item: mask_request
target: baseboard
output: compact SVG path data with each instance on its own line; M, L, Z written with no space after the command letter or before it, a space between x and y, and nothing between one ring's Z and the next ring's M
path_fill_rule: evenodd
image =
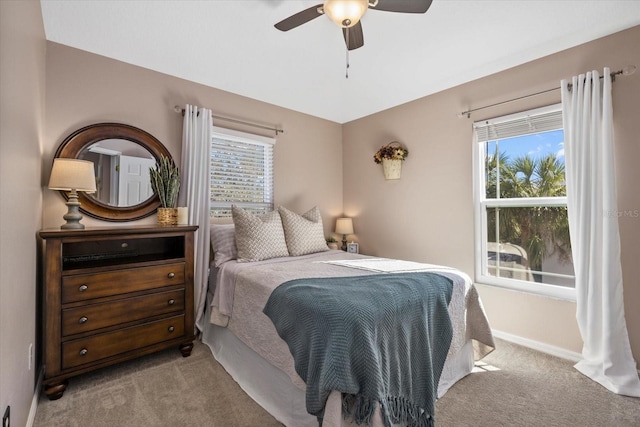
M26 424L26 427L33 427L37 410L38 402L44 374L44 368L42 368L38 376L38 380L37 380L28 417Z
M522 337L497 330L493 329L492 332L495 337L526 347L548 354L575 362L581 361L581 354L555 346Z

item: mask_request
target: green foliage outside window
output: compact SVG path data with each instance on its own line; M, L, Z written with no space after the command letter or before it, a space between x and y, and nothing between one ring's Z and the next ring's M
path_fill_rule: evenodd
M534 273L535 281L542 281L540 275L536 275L534 271L542 271L542 261L552 255L557 255L562 262L570 262L571 252L567 211L566 207L550 206L525 207L492 208L488 210L487 221L488 241L496 241L496 217L499 218L499 231L498 242L507 242L520 246L526 250L529 266ZM522 156L512 159L503 152L498 152L485 158L486 199L497 199L499 185L500 199L522 198L557 197L566 196L565 174L565 166L555 155L550 154L537 158Z

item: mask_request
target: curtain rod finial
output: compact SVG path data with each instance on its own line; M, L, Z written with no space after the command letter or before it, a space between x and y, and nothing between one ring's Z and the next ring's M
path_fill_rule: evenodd
M178 113L182 112L182 108L178 105L174 105L173 109L174 111L174 112Z
M637 68L635 65L630 65L623 67L622 70L621 69L623 75L628 76L626 75L631 75L635 73Z

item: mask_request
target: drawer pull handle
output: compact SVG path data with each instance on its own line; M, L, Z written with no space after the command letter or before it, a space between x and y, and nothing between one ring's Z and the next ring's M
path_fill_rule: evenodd
M169 299L168 301L168 305L174 305L175 301L174 299Z
M170 333L174 332L175 328L174 330L174 326L170 326L168 329L168 330Z
M88 286L84 284L82 285L77 289L81 292L85 292L88 288Z
M168 274L168 278L172 279L173 278L175 277L175 273L172 272Z
M89 351L85 348L84 348L82 349L81 349L79 353L81 357L82 356L86 356L88 352Z
M79 323L82 324L86 323L88 320L88 318L84 316L79 319Z

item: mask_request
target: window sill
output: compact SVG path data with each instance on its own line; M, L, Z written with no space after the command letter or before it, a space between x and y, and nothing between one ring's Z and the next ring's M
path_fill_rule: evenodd
M575 288L564 287L560 286L509 279L498 278L490 276L481 276L476 278L475 283L478 284L498 287L511 290L528 293L555 299L576 302L576 292Z

